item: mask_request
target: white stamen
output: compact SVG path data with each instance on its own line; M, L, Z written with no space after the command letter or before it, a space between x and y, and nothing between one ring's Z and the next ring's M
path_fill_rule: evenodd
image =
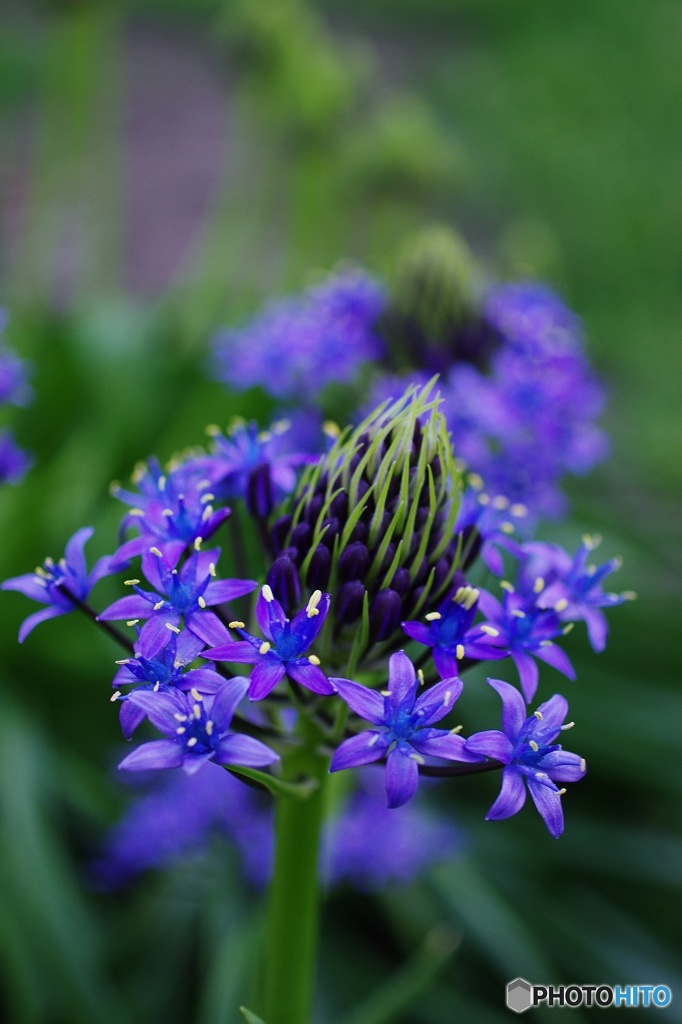
M322 597L322 594L320 590L315 590L311 596L306 607L306 613L309 618L311 618L319 614L318 605Z
M315 666L319 666L320 664L320 658L315 655L309 655L308 658L309 663Z
M261 592L264 599L270 604L274 599L274 595L271 588L267 583L262 588Z
M241 629L245 628L245 623L240 620L234 620L230 622L229 621L228 625L230 629Z
M271 648L271 644L267 641L263 641L259 648L259 654L263 655L267 654Z
M426 621L439 621L442 617L441 613L437 612L431 612L425 615Z

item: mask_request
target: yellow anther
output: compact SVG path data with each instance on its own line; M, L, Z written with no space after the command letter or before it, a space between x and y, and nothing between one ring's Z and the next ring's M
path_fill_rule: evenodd
M196 688L192 688L190 693L194 700L200 703L203 701L203 697Z
M380 738L381 734L379 733L375 733L368 742L368 746L372 747L373 746L377 743Z
M455 727L449 730L451 735L455 735L459 734L462 730L464 725L460 724Z
M120 690L116 690L112 695L110 698L111 703L112 702L116 702L121 695L121 691Z
M277 435L280 435L287 432L291 428L292 424L291 419L283 418L276 421L271 424L271 432Z
M152 547L149 549L151 553L158 557L163 557L161 551L156 547Z
M481 492L478 497L478 501L481 505L486 506L490 503L490 497L485 492Z
M208 424L205 429L205 433L209 436L216 436L221 434L221 429L218 425L214 424Z
M201 718L201 708L199 704L194 704L192 709L193 711L194 716L197 720Z
M424 758L420 755L414 752L409 755L410 758L418 764L425 764Z
M135 659L126 658L126 659L117 660L116 659L115 664L120 665L125 665L129 663Z
M205 504L206 502L215 501L215 495L209 492L202 494L200 500L200 504Z
M212 562L210 563L209 564L209 575L213 578L217 577L216 576L216 568L215 564Z
M207 606L205 598L203 596L199 596L197 600L197 602L200 608L205 609Z
M230 629L241 629L245 628L245 623L240 620L234 620L230 622L229 621L228 625Z
M181 629L177 626L171 623L166 623L166 628L177 634L181 634Z
M583 758L581 758L579 766L581 772L584 773L586 770L586 760Z
M441 619L442 617L441 613L437 612L431 612L425 615L426 621L436 621Z
M443 705L447 707L450 702L451 702L452 698L452 693L449 689L445 693L443 700Z
M520 503L515 503L511 505L510 510L511 514L516 517L525 517L528 513L528 509L524 504Z
M204 508L202 512L201 518L204 523L212 516L214 510L212 504L207 504ZM198 537L197 540L201 540ZM196 546L196 540L195 542L195 548Z
M480 595L480 591L475 588L469 588L469 593L464 604L465 610L470 610L473 606L479 599Z
M306 613L309 618L311 618L319 614L318 605L322 597L322 594L320 590L315 590L311 596L306 607Z
M380 694L385 697L390 697L391 695L391 691L387 689L386 690L382 690L381 689Z
M529 745L533 751L537 752L539 749L539 747L536 741L530 739L529 744Z
M214 724L212 720L208 720L205 725L205 729L207 736L211 736L214 728Z
M568 623L562 630L562 634L564 635L568 635L574 628L575 624L573 623Z
M526 617L526 615L522 610L518 609L513 609L511 613L514 616L518 618L522 619Z
M187 721L187 716L183 714L179 713L174 713L173 717L178 721L181 722Z
M274 599L274 595L271 588L267 583L262 588L261 592L264 599L270 604Z
M509 500L506 496L502 495L498 495L494 497L492 503L494 508L498 510L502 510L506 509L509 505Z
M568 730L574 727L575 726L575 722L571 721L571 722L565 724L561 726L561 730L563 731Z
M170 508L166 508L164 509L163 509L161 514L165 517L170 518L172 518L174 514L173 510Z
M266 430L260 432L257 436L258 441L262 443L266 443L272 440L272 435L270 431Z
M514 533L515 529L514 524L508 521L506 521L501 524L500 529L504 534L510 535Z
M139 517L143 517L145 514L143 510L138 508L133 508L129 510L129 515Z
M340 428L334 421L328 420L322 424L322 430L325 435L330 438L335 439L340 435Z
M423 670L421 668L417 670L417 674L419 682L421 686L425 685L425 676Z
M567 790L566 788L561 788L563 789L558 790L558 795L562 796L566 794Z
M478 491L482 490L484 486L484 480L478 473L472 472L467 475L467 481L470 486L474 489Z
M534 591L537 595L544 589L545 583L544 579L541 577L537 577L534 584Z
M176 728L176 732L178 735L182 735L186 732L186 728L184 726L180 726Z
M132 619L126 621L126 625L130 627L132 627L138 624L140 620L138 619Z
M315 655L309 655L308 658L309 663L315 666L319 666L321 662L320 661L319 657Z
M203 541L203 537L199 535L195 539L193 545L195 551L200 551Z
M499 631L493 627L487 625L483 625L480 627L482 632L491 637L495 637L499 636Z
M509 581L505 580L500 580L500 587L509 593L514 593L514 586Z
M158 484L159 490L164 491L166 487L166 481L167 483L166 477L162 475L162 476L159 477Z
M537 710L533 712L534 716L540 721L542 721L544 717L542 712L538 710Z
M34 573L43 579L48 579L48 574L42 566L37 566Z
M191 737L187 742L187 747L192 747L197 744L197 738L195 737Z
M638 596L636 592L630 590L622 593L620 596L626 600L631 601L636 600Z
M465 653L463 645L460 642L456 647L455 651L457 660L461 660L465 657Z
M561 598L554 606L554 610L557 612L561 612L565 610L568 606L569 601L565 598Z
M540 646L543 647L548 647L553 646L553 642L549 640L544 640L540 642Z
M259 648L259 654L263 655L267 654L271 648L271 644L267 641L263 641Z
M155 611L157 611L161 609L164 605L164 600L162 599L154 604L153 609Z

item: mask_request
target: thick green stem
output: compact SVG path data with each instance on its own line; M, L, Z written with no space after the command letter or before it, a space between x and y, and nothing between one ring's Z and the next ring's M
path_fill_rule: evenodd
M298 781L304 776L317 780L318 786L307 800L279 797L276 802L276 846L274 875L270 892L265 974L264 1017L266 1024L310 1024L312 1010L317 956L319 900L318 865L320 832L324 814L324 797L329 759L319 753L320 735L313 723L302 717L300 732L304 744L288 758L285 773L288 781Z

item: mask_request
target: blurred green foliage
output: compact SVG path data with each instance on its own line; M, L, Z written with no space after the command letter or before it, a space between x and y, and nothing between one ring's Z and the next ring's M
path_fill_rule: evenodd
M119 510L106 494L110 479L126 479L136 460L201 442L204 424L249 411L252 396L230 396L203 376L207 338L217 325L250 313L269 292L300 287L309 271L354 256L380 272L393 272L396 248L427 218L457 222L475 253L501 274L540 273L559 286L586 321L594 359L611 385L612 462L572 489L574 520L547 533L571 546L586 528L605 534L604 555L624 554L623 585L639 590L640 602L613 611L609 651L595 659L578 628L569 642L579 674L569 693L577 748L589 760L590 776L568 799L566 836L553 843L531 810L508 823L485 825L482 815L496 793L495 780L480 775L436 791L435 798L469 836L464 857L407 888L372 897L344 892L330 897L325 918L319 1021L422 1024L502 1021L504 982L520 974L532 980L680 984L677 914L682 856L679 791L680 658L678 654L682 448L679 253L682 146L678 121L682 8L673 0L578 0L549 4L534 0L367 0L359 6L328 0L315 9L296 4L130 0L125 5L81 3L8 4L0 53L0 139L10 162L22 165L22 132L30 141L20 229L2 259L2 302L12 313L7 341L35 364L36 403L16 414L17 434L38 460L23 486L0 492L1 576L25 572L85 523L96 526L89 559L112 549ZM217 843L200 865L181 865L116 896L96 891L87 874L88 860L127 799L112 771L121 742L108 697L112 643L73 618L46 624L19 650L14 637L28 606L5 595L1 638L4 705L0 735L2 1009L16 1023L235 1021L257 985L261 906L241 881L230 853ZM230 91L231 157L190 264L168 289L147 298L124 291L124 102L126 33L139 22L190 35L222 63ZM495 696L471 684L461 702L464 721L496 720ZM75 272L63 267L64 231L77 208L82 256ZM450 959L433 939L434 927L460 944ZM571 1021L603 1018L605 1011L571 1011ZM555 680L548 669L542 684L547 696ZM682 1020L674 1002L665 1019ZM535 1014L560 1021L563 1010Z

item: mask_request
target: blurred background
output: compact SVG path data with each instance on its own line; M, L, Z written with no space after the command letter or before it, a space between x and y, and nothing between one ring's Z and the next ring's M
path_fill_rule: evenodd
M675 0L362 0L135 0L110 4L84 0L4 0L0 5L0 306L9 311L6 342L33 364L34 403L10 414L19 441L36 459L24 483L0 490L1 578L29 571L83 525L96 526L89 559L111 551L120 510L107 495L111 479L126 480L136 461L202 442L204 426L250 410L253 397L231 396L206 373L208 344L218 326L238 323L271 295L295 291L345 258L390 278L397 249L420 227L437 220L459 230L492 275L546 279L584 319L591 359L612 392L604 424L612 437L612 459L588 478L571 482L572 519L543 533L572 547L587 529L604 535L604 557L620 552L626 561L616 586L636 590L640 600L612 611L609 649L595 658L578 628L567 646L579 673L567 693L577 725L574 745L590 762L590 779L570 794L566 835L554 842L530 811L500 826L481 820L497 789L489 777L463 779L434 798L462 831L460 854L407 886L389 886L381 893L330 892L325 910L320 1022L426 1024L503 1021L505 982L520 975L535 983L669 984L680 994L680 664L682 284L681 5ZM117 717L108 702L114 647L74 617L46 624L19 649L16 629L30 609L22 599L3 595L0 736L2 1010L16 1024L233 1021L256 976L261 906L222 842L202 859L148 874L116 894L97 888L89 865L130 797L113 770L121 745ZM457 952L438 970L422 944L435 925L461 936ZM535 1011L537 1019L590 1020L616 1011ZM679 1003L631 1015L682 1020ZM350 1006L373 993L376 1005L353 1017Z

